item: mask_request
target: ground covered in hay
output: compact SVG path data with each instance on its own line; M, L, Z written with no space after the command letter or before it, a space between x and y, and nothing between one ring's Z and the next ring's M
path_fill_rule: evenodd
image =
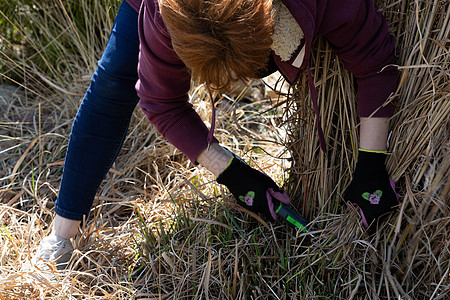
M356 213L342 201L341 194L350 180L357 153L358 124L352 79L323 40L316 40L311 64L319 98L320 111L329 149L326 157L319 149L315 121L305 77L287 92L281 82L270 82L278 93L256 84L247 88L247 92L217 96L218 123L216 134L223 144L256 167L266 172L288 191L295 207L318 228L317 237L310 241L281 223L266 223L256 216L251 216L235 205L231 195L204 168L195 166L161 137L137 108L121 154L103 182L89 217L74 242L77 248L69 271L58 272L52 278L27 266L39 242L49 232L71 125L79 103L106 40L118 3L112 0L66 2L63 7L58 0L36 2L14 0L0 4L0 66L3 84L0 91L0 299L347 299L447 299L450 292L449 142L450 90L450 17L448 0L409 1L380 0L375 3L386 17L397 42L401 75L399 89L393 97L398 103L397 114L393 117L388 168L398 187L400 205L378 227L376 234L369 236L363 230ZM200 85L192 89L191 98L198 113L208 123L211 109L205 89Z

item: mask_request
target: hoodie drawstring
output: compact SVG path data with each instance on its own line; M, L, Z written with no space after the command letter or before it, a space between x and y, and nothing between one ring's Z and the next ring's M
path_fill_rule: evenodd
M211 91L208 85L207 84L207 88L211 103L212 112L211 117L211 126L208 135L207 140L208 146L208 150L213 141L213 136L215 128L215 118L216 120L215 111L215 106Z

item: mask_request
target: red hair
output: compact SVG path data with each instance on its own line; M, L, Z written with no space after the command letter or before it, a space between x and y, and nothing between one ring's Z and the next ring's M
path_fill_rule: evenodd
M272 1L268 0L159 0L160 12L171 36L173 48L177 54L191 71L193 79L199 82L204 82L213 89L223 91L228 90L233 82L257 77L257 72L266 68L272 42L271 36L273 31Z

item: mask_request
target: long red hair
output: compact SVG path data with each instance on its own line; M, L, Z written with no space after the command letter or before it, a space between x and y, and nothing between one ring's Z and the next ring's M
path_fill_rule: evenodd
M213 89L221 91L227 91L233 82L256 77L256 73L266 68L272 42L271 36L273 31L272 1L268 0L159 0L160 12L171 36L173 47L177 54L191 71L193 79L199 82L204 82Z

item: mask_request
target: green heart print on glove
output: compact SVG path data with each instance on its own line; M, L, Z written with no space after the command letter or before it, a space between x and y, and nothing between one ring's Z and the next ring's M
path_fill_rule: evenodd
M248 191L246 195L244 196L240 195L239 198L239 200L245 203L246 205L251 206L253 205L254 200L255 196L255 192L253 191Z
M376 190L375 192L371 194L367 192L363 193L362 196L363 198L367 200L372 204L379 204L379 203L381 200L382 193L383 194L381 190Z

